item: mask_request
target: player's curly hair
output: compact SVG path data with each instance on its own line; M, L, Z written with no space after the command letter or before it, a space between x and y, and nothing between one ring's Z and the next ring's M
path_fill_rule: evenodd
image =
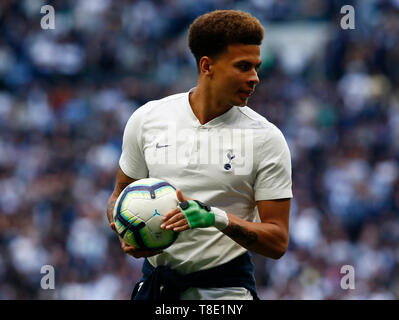
M216 10L200 16L196 18L190 26L188 38L189 40L189 47L196 60L198 68L200 59L204 56L208 56L212 58L216 58L218 54L223 53L229 44L237 43L251 45L260 45L264 36L264 29L258 19L254 17L250 14L239 10Z

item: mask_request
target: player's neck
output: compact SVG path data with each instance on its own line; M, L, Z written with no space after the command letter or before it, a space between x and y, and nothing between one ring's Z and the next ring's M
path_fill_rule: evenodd
M213 96L210 90L206 90L205 88L198 85L193 92L190 93L189 97L189 101L193 112L199 121L202 125L227 112L232 106L227 105L222 103L218 101L217 97Z

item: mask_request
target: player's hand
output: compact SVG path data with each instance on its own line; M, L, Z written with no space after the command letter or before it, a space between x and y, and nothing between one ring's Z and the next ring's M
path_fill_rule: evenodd
M118 237L121 244L121 247L124 252L125 253L130 255L134 257L135 258L149 257L162 253L162 250L155 250L139 249L126 243L118 234ZM111 229L112 229L117 233L116 229L115 224L116 223L112 222L110 224Z
M208 205L197 200L193 200L183 195L180 189L177 189L177 197L180 203L179 203L178 207L167 213L163 218L163 222L161 226L162 229L171 230L178 232L196 228L204 228L214 226L220 230L222 230L227 226L229 221L226 212L217 208L212 208Z
M190 229L190 226L185 216L178 207L174 209L165 214L163 218L163 223L161 226L162 229L168 230L172 230L176 232L186 231L184 230ZM181 189L177 189L176 192L177 197L179 202L183 202L189 200L191 200L191 198L185 197L181 191Z

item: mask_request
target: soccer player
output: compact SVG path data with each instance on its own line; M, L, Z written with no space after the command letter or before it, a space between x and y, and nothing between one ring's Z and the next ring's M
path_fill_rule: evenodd
M134 289L131 299L258 299L254 277L254 269L249 250L270 258L278 259L286 252L289 239L289 215L292 192L290 152L284 137L278 128L246 105L259 81L257 73L261 64L260 47L264 34L264 29L258 20L248 13L232 10L217 10L198 17L191 25L189 31L189 47L197 62L198 74L198 85L189 91L146 103L133 113L126 125L115 188L108 202L107 215L112 229L115 230L112 213L117 197L127 185L136 180L149 177L166 180L177 188L178 207L166 214L161 228L180 232L178 239L173 245L162 251L143 250L130 246L119 237L123 251L137 258L144 257L143 276Z

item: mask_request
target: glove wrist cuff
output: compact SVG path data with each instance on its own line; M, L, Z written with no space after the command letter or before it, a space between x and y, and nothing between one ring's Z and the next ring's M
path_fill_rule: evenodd
M214 213L215 217L215 227L220 230L221 230L225 229L228 225L229 224L229 220L226 212L216 207L211 207L211 211Z

